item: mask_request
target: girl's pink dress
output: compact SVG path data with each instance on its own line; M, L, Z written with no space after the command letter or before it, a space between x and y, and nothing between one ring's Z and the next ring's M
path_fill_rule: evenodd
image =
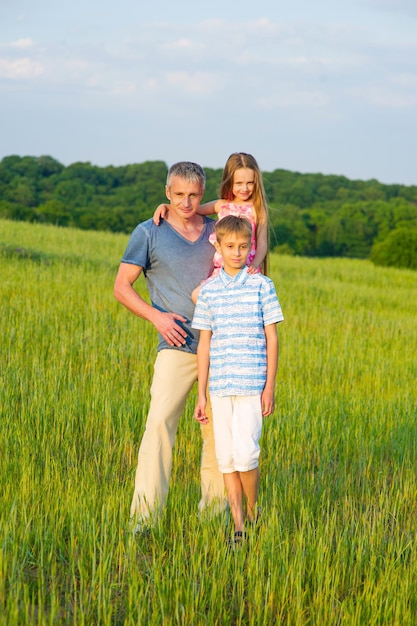
M230 202L224 202L221 206L218 212L218 221L229 215L234 215L238 217L244 217L250 221L252 228L251 249L246 262L248 266L252 263L256 253L256 224L254 218L252 204L245 204L241 205ZM222 256L216 251L213 258L214 269L207 280L219 274L223 262L222 260ZM209 237L209 240L213 245L216 240L216 235L214 231Z

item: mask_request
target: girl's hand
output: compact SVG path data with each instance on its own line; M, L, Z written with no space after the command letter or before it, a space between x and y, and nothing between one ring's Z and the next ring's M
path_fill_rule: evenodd
M250 274L254 274L258 273L259 269L259 266L256 266L252 264L248 266L247 265L248 273Z
M153 220L156 225L160 225L160 220L165 218L168 212L169 208L166 204L160 204L156 209L153 216Z

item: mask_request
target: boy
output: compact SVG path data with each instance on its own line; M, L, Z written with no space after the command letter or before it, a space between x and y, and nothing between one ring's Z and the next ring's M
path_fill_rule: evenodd
M259 442L262 430L262 418L272 413L275 406L274 391L278 362L278 338L276 324L284 320L272 280L259 273L249 274L245 262L251 248L251 225L247 219L230 215L216 222L216 250L222 256L223 264L220 274L203 285L198 298L193 320L192 327L201 330L197 353L198 381L198 399L194 415L196 420L203 424L209 422L206 413L206 386L209 378L209 389L212 406L216 456L224 481L227 496L234 522L234 541L239 544L244 538L244 519L243 500L246 499L246 517L251 522L256 521L256 506L259 484Z

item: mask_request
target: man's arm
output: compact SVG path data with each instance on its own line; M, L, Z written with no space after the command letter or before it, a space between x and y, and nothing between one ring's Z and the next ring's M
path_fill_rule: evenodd
M264 329L266 341L267 359L267 373L265 386L261 396L262 410L263 416L268 416L274 411L275 405L275 383L278 366L279 346L277 328L277 323L267 325Z
M169 312L162 312L147 303L136 291L133 287L134 284L142 272L143 268L138 266L127 263L120 263L114 286L114 295L117 300L130 311L140 318L150 321L170 346L174 346L179 347L185 344L187 334L176 322L176 320L187 322L186 318L178 314Z
M201 423L206 424L208 423L208 419L206 415L206 409L207 399L206 394L209 372L210 357L209 357L212 332L211 330L200 330L200 336L197 351L198 390L198 399L194 414L195 419Z

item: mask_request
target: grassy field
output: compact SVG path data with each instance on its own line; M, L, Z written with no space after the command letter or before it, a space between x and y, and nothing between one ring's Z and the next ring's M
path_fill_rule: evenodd
M190 398L177 437L171 490L166 513L149 537L135 539L126 531L137 452L146 417L156 338L153 328L129 313L113 298L112 289L117 267L127 241L126 236L0 221L1 359L0 471L2 496L0 502L0 624L211 625L415 625L417 618L417 569L416 546L417 508L417 273L409 271L377 268L367 261L310 259L272 256L271 271L286 319L279 327L281 351L276 414L266 419L262 443L260 503L264 513L261 527L245 549L229 554L225 549L225 516L206 521L198 518L200 431L192 416L194 398Z

